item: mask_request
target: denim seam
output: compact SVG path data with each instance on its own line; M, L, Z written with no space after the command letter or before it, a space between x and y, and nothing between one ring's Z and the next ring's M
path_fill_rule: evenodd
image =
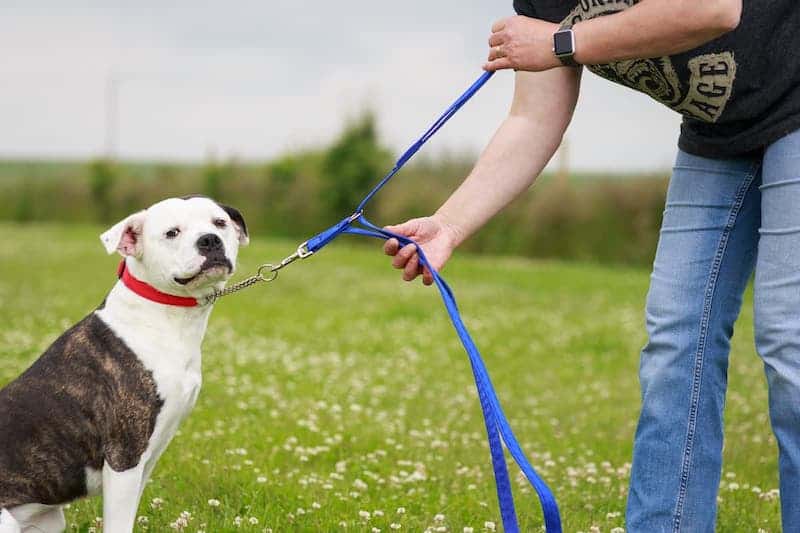
M737 191L727 221L720 238L710 272L704 296L704 301L694 365L688 423L680 474L680 485L674 513L673 526L673 533L680 533L681 523L689 480L699 404L703 365L713 300L719 275L730 235L735 224L747 193L751 186L760 164L756 163L752 167Z

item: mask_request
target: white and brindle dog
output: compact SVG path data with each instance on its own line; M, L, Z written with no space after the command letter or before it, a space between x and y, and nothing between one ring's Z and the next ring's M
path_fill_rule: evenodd
M195 305L223 286L233 272L239 246L248 243L247 227L239 211L202 197L172 198L125 218L100 236L109 254L117 251L124 257L119 272L120 279L101 306L61 336L27 371L0 391L0 533L61 532L66 528L62 505L79 497L102 494L104 530L113 533L132 532L140 499L152 469L196 401L201 384L201 346L212 305Z

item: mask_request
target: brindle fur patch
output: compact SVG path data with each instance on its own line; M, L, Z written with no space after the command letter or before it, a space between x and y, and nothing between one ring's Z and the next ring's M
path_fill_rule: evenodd
M163 404L152 375L122 340L95 314L91 314L62 335L27 371L0 391L0 509L30 503L61 504L86 495L85 467L101 469L105 460L115 471L123 471L137 465L153 432L158 414Z

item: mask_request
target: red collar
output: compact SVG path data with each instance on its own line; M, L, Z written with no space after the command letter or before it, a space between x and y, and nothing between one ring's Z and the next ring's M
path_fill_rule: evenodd
M117 274L120 280L131 290L135 293L144 298L162 304L183 307L194 307L198 305L198 301L192 297L185 297L168 294L160 291L148 284L134 277L126 267L124 258L119 265Z

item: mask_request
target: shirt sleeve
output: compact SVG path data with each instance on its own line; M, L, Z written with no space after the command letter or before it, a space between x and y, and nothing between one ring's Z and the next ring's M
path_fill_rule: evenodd
M577 5L577 0L513 0L513 6L517 14L544 20L555 23L560 23L568 16L572 8Z
M539 18L537 16L536 10L532 3L532 0L514 0L513 5L514 9L518 15L522 15L535 18Z

